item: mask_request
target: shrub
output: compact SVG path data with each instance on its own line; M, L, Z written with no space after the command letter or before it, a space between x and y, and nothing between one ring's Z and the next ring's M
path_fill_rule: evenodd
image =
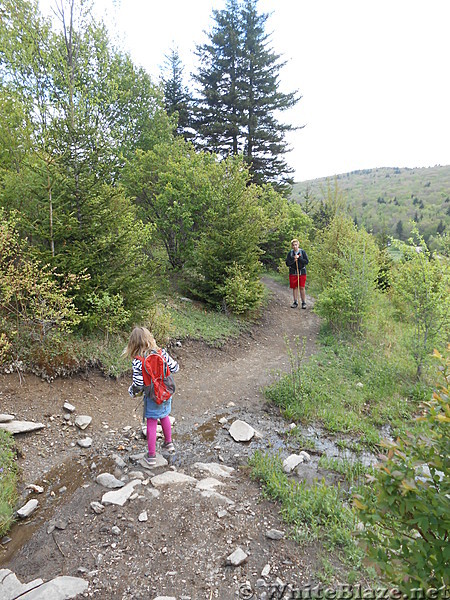
M7 532L13 521L14 507L18 497L16 489L17 477L17 466L15 461L15 457L13 449L14 443L13 437L5 431L0 429L0 538Z
M227 270L227 276L224 287L224 295L227 309L236 314L242 314L254 308L260 304L263 292L263 286L258 277L254 276L249 276L246 272L243 266L235 263Z
M392 283L392 298L400 316L412 325L408 345L414 359L417 369L417 378L421 376L423 367L431 353L434 345L448 339L450 316L450 272L448 259L431 255L423 238L414 225L408 244L396 241L394 243L402 253L402 259L393 272Z
M324 317L333 329L337 331L348 329L359 330L369 314L375 298L376 280L379 268L379 252L373 237L363 230L358 230L348 217L337 215L324 232L319 243L315 246L311 260L312 274L320 290L315 309L320 316Z
M424 425L423 433L416 435L408 434L392 442L383 443L388 453L382 456L374 476L369 478L370 490L354 497L354 506L358 509L360 517L367 526L363 535L366 541L369 554L379 565L390 581L394 582L409 598L414 588L439 588L450 584L449 569L450 547L448 543L448 532L450 528L449 506L450 482L450 439L449 435L450 411L448 386L450 374L449 346L446 360L435 351L441 362L441 369L444 381L438 388L429 402L425 403L423 415L418 418Z

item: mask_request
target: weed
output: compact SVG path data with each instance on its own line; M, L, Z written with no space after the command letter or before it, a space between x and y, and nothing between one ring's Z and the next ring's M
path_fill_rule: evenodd
M6 533L12 524L14 511L13 509L18 497L16 489L18 473L17 465L15 461L13 437L5 431L0 429L0 523L0 537Z

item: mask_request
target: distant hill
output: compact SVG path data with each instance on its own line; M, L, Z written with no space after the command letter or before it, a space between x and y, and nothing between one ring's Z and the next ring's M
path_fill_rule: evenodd
M301 204L305 203L305 199L321 200L327 197L327 180L333 185L336 179L338 187L348 202L349 212L358 224L375 233L382 232L406 239L410 232L409 220L415 220L426 240L437 232L450 231L450 166L437 166L428 168L381 168L355 171L329 178L316 179L293 184L292 198Z

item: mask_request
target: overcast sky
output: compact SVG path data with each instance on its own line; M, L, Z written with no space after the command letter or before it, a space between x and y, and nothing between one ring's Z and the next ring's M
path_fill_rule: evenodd
M287 161L295 170L295 181L330 176L358 169L381 167L422 167L450 164L450 108L449 46L450 0L259 0L259 11L271 14L267 24L273 50L288 61L281 71L281 89L286 92L297 89L302 97L296 107L282 115L286 121L304 128L290 134L288 138L292 150ZM195 45L205 41L204 31L212 29L212 8L224 8L226 0L95 0L101 16L112 25L111 33L137 64L144 67L157 81L165 56L176 46L185 66L186 81L195 67ZM39 0L44 13L56 0Z

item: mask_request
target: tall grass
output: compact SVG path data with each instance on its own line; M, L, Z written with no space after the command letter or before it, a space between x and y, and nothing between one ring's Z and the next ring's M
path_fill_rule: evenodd
M16 489L18 473L18 469L13 448L14 442L12 435L0 428L0 538L7 532L13 521L14 507L17 501L18 497Z

